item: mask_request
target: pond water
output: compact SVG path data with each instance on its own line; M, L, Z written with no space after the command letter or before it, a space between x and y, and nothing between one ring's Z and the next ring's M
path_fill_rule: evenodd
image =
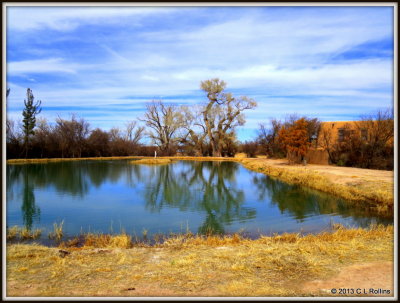
M311 233L329 229L332 223L340 223L346 226L356 226L367 227L372 223L391 224L393 219L381 218L358 207L352 207L342 199L303 187L291 185L272 179L262 174L250 171L236 162L210 162L180 161L167 165L156 166L132 165L126 160L114 160L112 161L72 161L41 164L7 165L6 194L6 223L8 227L16 225L25 226L30 229L40 228L44 230L42 238L46 238L48 232L52 231L54 223L64 222L64 233L70 237L85 232L118 233L123 230L133 235L141 236L145 229L149 235L185 232L189 230L194 233L228 233L240 232L255 237L260 234L291 232Z

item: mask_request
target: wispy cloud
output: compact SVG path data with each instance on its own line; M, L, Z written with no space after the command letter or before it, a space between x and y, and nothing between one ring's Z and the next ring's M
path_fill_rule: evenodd
M81 66L80 64L65 63L62 58L51 58L47 59L31 60L17 61L11 62L7 64L7 72L9 75L22 74L32 74L51 73L55 73L59 72L64 73L76 73Z
M130 19L131 24L140 25L140 19L156 14L165 14L170 12L173 8L143 7L80 7L52 7L9 7L7 13L7 26L11 29L23 31L29 30L50 29L61 31L71 31L83 24L93 24L95 25L99 23L116 24L127 21L120 19L127 17L138 17L135 19Z
M26 88L30 86L45 105L54 106L92 107L113 104L133 104L137 110L123 112L111 107L91 115L83 107L81 112L96 126L107 127L123 123L122 118L134 118L143 114L145 100L164 98L176 103L195 104L205 98L199 88L200 81L214 77L223 78L228 84L228 89L239 95L249 95L259 102L258 110L247 113L247 129L256 128L259 121L293 112L314 115L326 120L347 120L360 115L362 110L391 105L393 101L392 91L393 83L393 8L387 7L158 7L8 7L7 12L7 81L12 90L9 101L16 110L7 112L12 116L22 102ZM68 114L67 108L60 108L60 114ZM101 119L102 112L108 119Z

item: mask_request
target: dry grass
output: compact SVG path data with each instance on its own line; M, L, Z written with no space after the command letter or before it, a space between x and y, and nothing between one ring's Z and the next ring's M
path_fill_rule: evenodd
M349 201L361 203L368 207L372 208L378 213L383 214L392 215L394 199L393 194L393 188L387 186L382 182L365 182L366 186L359 184L356 186L347 185L333 182L326 177L306 167L298 166L292 166L284 167L272 165L261 159L242 159L241 163L248 169L268 175L289 183L302 185L341 197Z
M91 233L84 235L84 247L89 248L131 248L132 246L132 241L131 236L125 233L123 233L119 235L113 235L115 236L104 234L89 234Z
M147 158L143 159L131 161L129 162L132 164L136 164L153 165L164 165L173 163L173 161L169 159L161 158Z
M247 154L245 153L236 153L234 156L234 158L238 159L242 159L247 158Z
M19 231L19 227L18 226L14 226L10 228L7 228L6 233L6 238L7 240L11 240L15 239L18 235Z
M6 233L6 239L9 240L13 240L18 238L22 240L35 239L39 238L42 234L42 230L41 229L37 229L31 230L25 227L22 227L14 226L10 228L7 228Z
M52 158L30 159L11 159L7 160L7 164L18 164L41 163L58 162L73 161L96 160L102 160L100 161L109 160L119 160L142 159L154 159L154 157L134 156L121 156L119 157L94 157L72 158ZM201 157L179 156L174 156L170 157L157 157L157 159L185 160L198 161L232 161L234 158L220 157Z
M287 234L253 240L244 239L237 235L231 237L178 236L170 239L163 244L151 247L135 247L130 249L114 248L125 247L130 239L123 235L112 237L101 236L105 249L94 248L88 244L82 248L65 248L71 253L63 257L58 253L59 248L51 248L35 245L12 244L7 246L7 296L181 296L307 296L302 286L306 281L328 278L338 273L340 269L348 265L374 261L393 261L393 227L378 226L368 230L338 228L335 232L312 235Z
M133 156L123 156L119 157L93 157L71 158L51 158L29 159L11 159L7 160L7 164L20 164L39 163L59 162L72 161L95 160L119 160L140 159L145 157Z
M64 222L63 220L60 224L54 223L53 226L53 232L50 232L48 236L51 239L56 239L54 240L60 241L62 239L63 235L63 226Z
M227 157L200 157L182 156L175 156L171 157L161 157L173 160L179 160L196 161L237 161L233 158Z

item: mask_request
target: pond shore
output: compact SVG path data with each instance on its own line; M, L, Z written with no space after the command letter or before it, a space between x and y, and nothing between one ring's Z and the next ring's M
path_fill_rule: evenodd
M6 290L9 297L40 296L105 296L159 296L163 297L176 296L266 296L335 296L329 290L341 287L366 289L365 296L393 295L394 226L375 226L368 229L346 229L338 225L336 231L312 235L286 234L250 240L237 235L221 237L215 236L204 237L183 235L173 237L157 245L132 245L128 235L97 239L92 239L80 247L65 245L55 248L32 244L7 244L6 254L7 276ZM378 212L387 212L393 216L393 172L320 165L288 165L286 160L278 160L255 158L164 157L158 159L210 161L236 161L251 170L262 173L289 183L302 185L337 195L364 206L372 208ZM103 158L8 160L8 164L41 163L57 161L142 159L146 157L109 157ZM387 290L391 293L369 293L370 288ZM346 280L350 274L353 278Z
M265 237L255 240L244 239L237 235L224 237L176 236L156 246L137 246L125 249L126 241L120 238L101 243L101 248L97 247L98 242L92 241L90 246L51 248L38 245L12 244L7 245L7 296L83 296L160 296L164 297L175 296L267 296L335 296L329 290L333 288L346 287L366 288L367 293L362 296L393 296L393 226L377 226L370 229L346 229L339 226L336 231L310 235L288 234ZM390 292L375 294L369 293L370 288L383 289ZM350 281L346 280L349 273L355 272L359 275Z
M157 159L199 161L232 161L240 163L245 167L249 169L292 184L298 184L329 193L370 208L378 213L387 215L388 217L393 216L394 194L394 175L393 171L376 170L346 167L341 167L330 165L319 165L309 164L305 166L301 165L289 165L286 159L244 158L210 157L198 157L177 156L173 157L157 157ZM151 160L155 157L148 157L130 156L128 157L106 157L84 158L64 158L42 159L15 159L7 160L7 164L47 163L50 162L71 161L92 160L112 160L147 159Z
M319 165L309 164L305 166L301 165L289 165L286 159L256 159L246 158L239 161L248 169L265 174L269 176L286 182L305 186L335 195L345 199L351 202L358 203L364 207L368 207L382 215L393 216L394 200L394 175L393 171L376 170L346 167L341 167L329 165Z

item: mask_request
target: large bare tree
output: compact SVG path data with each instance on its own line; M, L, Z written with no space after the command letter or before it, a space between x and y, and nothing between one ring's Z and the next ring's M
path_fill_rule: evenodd
M245 122L243 111L247 109L253 109L257 104L253 99L243 96L236 98L230 93L225 92L226 83L218 78L207 80L201 82L201 88L207 95L207 102L202 111L203 125L211 147L212 155L217 157L221 156L224 149L230 145L235 138L235 127L245 124Z
M179 132L184 125L184 116L180 110L176 106L164 104L161 100L154 100L146 105L146 111L143 119L139 119L145 122L150 129L147 134L163 153L171 153L177 143L181 141L181 136L179 136Z

